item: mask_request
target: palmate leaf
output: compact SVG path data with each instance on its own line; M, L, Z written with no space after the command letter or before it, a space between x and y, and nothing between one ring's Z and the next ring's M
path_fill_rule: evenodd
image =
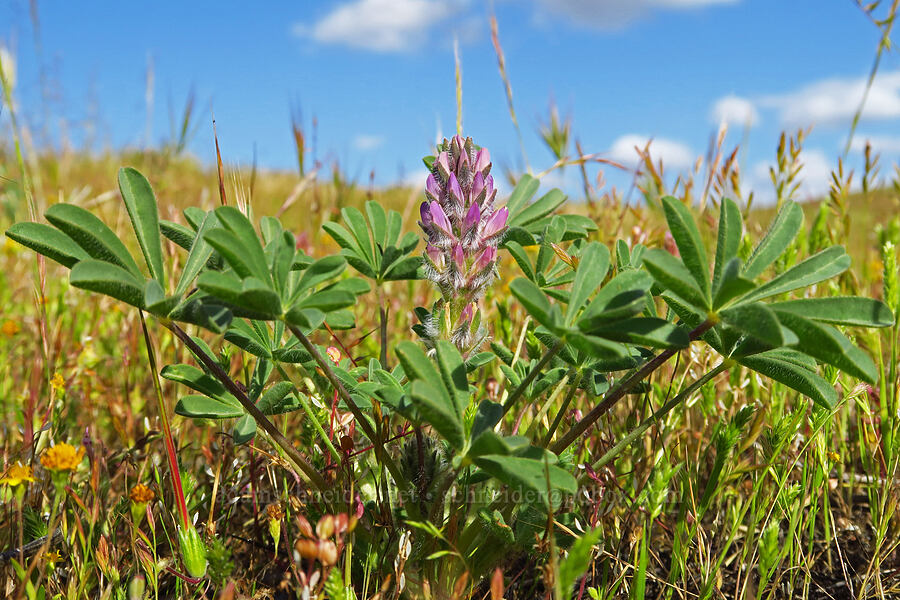
M653 284L653 279L648 273L632 269L622 271L603 286L597 293L578 319L577 324L582 331L589 333L595 328L604 326L613 321L634 316L642 312L648 292Z
M686 348L691 341L685 328L663 319L652 317L635 317L618 321L592 330L593 335L611 340L661 349L674 348Z
M269 359L274 358L270 342L267 336L263 336L256 328L246 321L239 319L233 321L225 334L225 340L258 357Z
M288 381L279 381L263 393L257 404L258 408L266 415L277 415L295 411L300 409L301 405L294 395L295 389L292 383Z
M214 212L210 211L204 217L189 247L189 253L176 288L175 294L179 296L186 292L209 259L212 254L213 249L205 239L205 235L214 228L220 227Z
M565 194L560 190L554 188L534 202L524 207L515 213L510 210L508 225L511 227L520 227L527 228L529 225L550 214L566 200Z
M346 227L334 222L324 223L323 228L342 248L341 253L350 265L366 277L380 281L388 281L418 279L421 274L422 259L418 256L410 256L419 242L419 236L412 232L407 232L401 239L402 219L400 214L392 210L386 212L380 204L374 201L368 201L365 206L365 214L352 207L344 208L341 213Z
M222 227L206 233L207 239L211 244L242 277L252 276L271 287L273 283L262 244L252 223L240 210L231 206L221 206L214 211Z
M509 211L510 217L518 214L526 207L528 203L538 190L540 184L539 180L529 174L525 174L519 180L507 202L507 207Z
M545 506L549 507L548 490L557 490L570 494L576 493L577 485L575 479L570 473L554 464L548 464L537 458L517 456L494 455L481 455L474 459L475 464L482 469L513 488L538 495Z
M161 234L171 241L185 250L190 250L194 241L196 234L194 230L181 224L162 219L159 222Z
M181 397L176 404L174 412L179 415L191 418L221 419L241 417L245 414L242 406L238 403L234 404L228 403L207 396L191 394Z
M464 363L455 348L445 342L440 342L436 349L438 366L428 357L418 344L411 342L401 342L396 349L397 356L407 377L412 383L410 391L416 410L427 422L457 450L461 450L465 444L465 431L462 418L468 399L468 386Z
M713 308L718 309L735 299L745 295L758 287L754 282L741 276L741 260L736 257L729 260L725 267L716 287L713 300Z
M241 445L250 442L255 436L257 429L256 423L252 416L248 414L245 414L235 422L232 432L233 441L237 445Z
M786 341L782 331L782 327L775 313L767 306L758 302L744 303L720 312L721 319L729 325L774 347L785 345ZM795 337L789 341L789 343L797 342Z

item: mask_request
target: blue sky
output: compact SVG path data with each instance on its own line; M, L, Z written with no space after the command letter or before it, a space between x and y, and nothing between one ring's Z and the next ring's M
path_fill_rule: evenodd
M349 174L364 183L373 169L378 183L417 177L437 133L453 134L456 120L453 39L459 39L463 70L465 132L491 149L496 165L524 168L498 71L487 19L491 4L477 0L344 0L332 2L198 3L159 1L149 13L140 3L37 2L39 28L36 36L28 0L10 0L0 5L0 43L16 57L16 100L31 127L58 142L64 134L77 147L141 146L147 143L147 66L153 63L153 103L149 142L159 144L170 136L170 107L177 114L193 88L202 121L189 151L206 163L214 158L210 117L214 111L224 158L231 165L250 165L255 148L260 166L290 169L297 165L290 130L290 107L301 107L306 129L317 118L317 158L327 162L337 159ZM494 7L530 165L537 172L553 163L536 130L553 97L562 115L571 114L574 131L586 149L626 163L634 160L633 145L652 136L651 155L662 158L670 174L689 166L706 148L721 121L730 123L729 144L747 140L741 163L745 180L766 197L765 173L781 130L815 125L806 145L806 194L827 190L828 172L840 154L881 34L851 0L496 0ZM886 54L859 131L859 139L872 138L888 173L900 150L900 61L895 53ZM554 180L575 192L575 170ZM627 187L627 176L606 172L609 182ZM745 139L742 130L749 117L753 121Z

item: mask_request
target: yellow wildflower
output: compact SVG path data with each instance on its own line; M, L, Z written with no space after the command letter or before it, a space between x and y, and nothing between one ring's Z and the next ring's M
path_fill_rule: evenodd
M50 551L43 553L42 557L50 566L54 566L54 565L62 560L61 553L57 550Z
M40 460L42 465L46 468L53 471L72 471L76 469L80 463L85 453L85 449L81 448L77 449L69 444L65 443L61 443L47 449L42 455Z
M50 382L51 387L58 393L56 394L62 394L65 390L65 380L59 372L55 372Z
M0 327L0 331L6 336L11 337L17 334L20 330L20 325L15 321L10 319L6 319Z
M129 496L132 502L139 504L147 504L155 499L155 493L146 485L139 483L131 488Z
M8 485L12 487L16 487L23 484L25 482L33 482L34 480L31 467L22 465L21 463L17 463L9 468L3 478L0 478L0 482Z

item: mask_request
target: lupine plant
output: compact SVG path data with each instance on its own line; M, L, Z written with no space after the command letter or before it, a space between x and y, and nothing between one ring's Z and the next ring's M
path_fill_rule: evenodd
M229 423L234 443L267 444L312 495L318 515L349 515L347 537L335 546L329 530L312 535L307 519L303 549L296 554L308 589L327 585L331 597L352 597L353 570L396 576L395 590L448 590L449 595L489 574L502 558L536 543L548 554L572 541L559 533L573 524L579 480L616 460L654 424L719 375L744 367L797 391L827 412L839 399L832 381L837 369L870 385L879 380L875 362L844 333L848 328L892 326L895 317L885 303L865 297L809 297L806 291L848 270L850 259L837 245L772 274L802 227L803 211L786 200L762 240L754 246L746 235L739 205L722 197L715 236L700 230L686 203L669 196L660 201L675 247L671 251L618 241L612 248L591 239L599 224L579 215L555 214L566 196L556 189L534 200L540 181L525 174L504 201L495 187L488 150L459 135L442 143L431 158L418 224L425 244L418 253L419 235L395 213L370 200L362 211L348 207L325 229L340 247L340 253L314 257L299 250L293 234L276 218L254 219L234 206L184 210L184 224L162 221L150 183L133 168L120 171L120 189L135 237L123 243L94 213L71 204L55 204L44 213L49 225L29 221L11 226L6 236L69 268L71 286L114 298L151 317L192 354L193 362L164 365L157 374L190 390L178 398L173 412L195 420ZM583 435L628 394L647 390L649 377L694 343L722 357L714 366L676 389L654 413L598 456L586 449ZM354 329L359 311L372 311L360 301L374 287L381 303L390 284L429 279L437 295L430 307L408 307L419 319L412 332L388 332L388 311L381 304L378 356L356 356L351 348L337 348L340 332ZM495 336L484 305L500 301L497 280L507 287L531 321L515 344ZM585 566L597 533L587 533L558 570L556 594L564 598ZM189 573L200 578L206 568L201 541L184 509L182 551ZM643 499L649 514L659 514L665 488L676 469L660 469ZM400 542L392 567L368 563L367 550ZM186 251L179 274L170 272L161 241L167 238ZM323 405L350 415L350 426L337 435L322 413ZM276 417L295 410L307 416L302 432L283 431ZM736 430L747 425L748 414L733 421L721 445L726 453ZM592 409L581 415L569 410L576 395L583 395ZM170 470L181 495L175 446L170 447ZM503 378L489 382L483 373L494 362ZM314 560L328 566L327 581L315 571ZM140 249L142 265L129 250L129 244ZM167 407L157 381L162 417Z

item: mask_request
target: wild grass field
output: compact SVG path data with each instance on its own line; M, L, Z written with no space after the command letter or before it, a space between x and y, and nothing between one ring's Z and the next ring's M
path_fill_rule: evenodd
M773 140L775 206L756 206L743 192L734 150L715 142L702 168L674 180L647 158L635 176L636 201L584 178L584 197L566 199L527 173L491 171L500 193L493 208L481 201L481 224L508 204L505 237L470 242L497 255L440 246L441 236L468 235L462 213L443 231L419 188L380 188L350 181L338 167L310 165L307 172L274 172L229 166L227 153L212 167L172 147L95 154L41 151L18 120L0 150L0 297L0 482L0 593L9 598L327 598L334 599L593 598L900 598L900 386L897 313L900 308L900 173L871 153L861 173L835 168L831 194L812 203L793 204L803 160L801 131ZM158 307L170 297L216 297L231 319L219 328ZM124 260L86 211L107 225L141 266L136 298L124 276L113 286L99 265ZM572 132L556 121L545 137L561 168L575 170L595 157L571 150ZM447 282L443 274L472 272L483 260L498 277L481 285ZM265 292L280 293L302 296L301 311L267 309ZM454 196L437 151L433 168L440 204ZM197 253L209 214L221 224L205 256ZM480 169L473 148L471 165L450 167L460 177ZM386 268L409 258L412 269L393 278ZM52 223L54 234L18 224ZM478 196L470 175L460 195ZM197 268L184 287L175 275ZM64 215L56 204L86 209ZM304 131L293 130L302 157ZM17 109L9 92L3 110Z

